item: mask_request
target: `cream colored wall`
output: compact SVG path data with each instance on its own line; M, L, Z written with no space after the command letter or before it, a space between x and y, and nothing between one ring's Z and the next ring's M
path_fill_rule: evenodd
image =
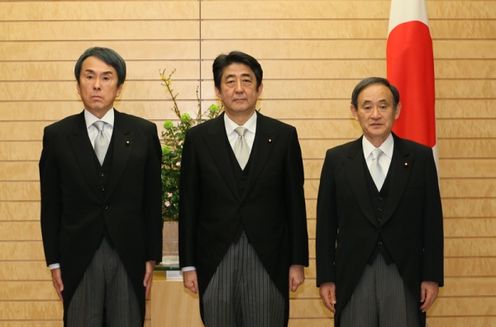
M314 247L316 194L323 156L326 149L359 136L360 130L350 118L348 108L350 92L357 80L369 75L385 75L385 52L389 1L247 1L0 1L0 327L37 327L60 326L62 310L54 292L44 263L39 226L39 195L37 165L40 152L43 126L81 109L72 72L75 59L88 47L98 45L112 47L122 54L128 64L128 79L118 109L151 119L160 125L164 118L171 117L170 106L158 80L159 68L176 69L175 84L183 110L195 112L195 88L201 79L201 92L206 108L214 99L210 68L213 58L221 52L237 49L251 53L261 61L265 72L262 112L297 126L304 157L311 264L306 273L307 281L291 300L291 326L329 326L329 314L320 303L315 285ZM496 15L496 1L465 1L427 0L435 54L438 138L441 184L445 217L446 286L429 315L430 327L496 326L496 164Z

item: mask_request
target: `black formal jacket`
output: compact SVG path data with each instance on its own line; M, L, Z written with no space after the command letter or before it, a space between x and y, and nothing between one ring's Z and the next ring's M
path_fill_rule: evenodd
M436 168L431 148L400 138L393 134L394 140L394 151L388 175L390 181L387 201L384 205L384 219L380 225L375 217L366 176L367 169L363 153L361 138L349 143L328 150L322 170L317 205L316 257L317 261L317 285L328 282L336 283L337 302L335 322L338 327L340 313L349 300L380 237L403 279L415 298L419 299L421 281L433 281L443 285L443 238L442 213ZM420 317L423 322L426 317Z
M64 286L63 297L65 310L86 269L105 235L118 253L133 284L140 303L143 317L145 308L145 298L143 282L146 260L161 261L162 248L161 187L160 167L161 159L161 150L155 125L143 119L115 111L115 118L111 143L106 159L111 158L110 165L107 169L106 176L101 176L102 172L89 139L83 112L66 118L45 128L43 140L43 149L39 163L41 188L41 224L44 248L47 264L60 263ZM101 178L105 178L105 185L101 184Z
M291 126L257 113L257 122L256 133L250 158L248 183L244 192L240 195L236 182L229 151L232 151L227 138L223 115L190 129L185 140L182 157L181 176L179 236L180 267L195 266L197 270L200 294L204 292L216 268L233 242L237 240L240 229L244 231L274 283L288 301L288 278L289 266L293 264L308 266L308 242L303 184L304 180L301 152L295 128Z

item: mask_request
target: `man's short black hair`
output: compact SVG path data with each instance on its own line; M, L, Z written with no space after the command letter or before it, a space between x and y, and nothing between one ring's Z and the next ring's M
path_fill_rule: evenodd
M224 69L228 66L234 63L238 63L247 65L253 72L256 78L257 84L257 90L262 83L263 75L263 71L261 66L259 62L253 57L245 53L238 51L232 51L228 54L222 54L216 57L213 63L212 67L215 87L220 90L221 80Z
M395 111L400 100L400 96L399 92L395 86L390 83L387 79L380 77L369 77L360 81L355 87L352 93L351 99L351 103L355 109L358 109L358 98L360 93L366 88L371 85L376 84L380 84L386 86L391 92L393 96L393 108Z
M79 58L75 66L74 71L75 77L79 84L80 79L80 75L83 63L87 58L92 56L96 57L112 67L116 70L118 78L118 87L124 83L126 76L126 64L123 58L115 51L113 49L101 47L93 47L86 50Z

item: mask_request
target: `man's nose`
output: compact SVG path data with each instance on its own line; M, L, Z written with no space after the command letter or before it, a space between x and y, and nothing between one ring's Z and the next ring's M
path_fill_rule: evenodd
M94 79L94 83L93 88L99 90L101 87L101 83L100 78L97 77Z
M381 115L380 110L378 106L374 106L372 109L371 116L374 118L379 118Z
M235 84L235 91L238 92L242 92L243 90L242 86L242 82L241 80L237 80Z

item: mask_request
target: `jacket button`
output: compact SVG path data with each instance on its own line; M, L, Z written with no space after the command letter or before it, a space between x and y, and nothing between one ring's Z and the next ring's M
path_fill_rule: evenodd
M104 210L109 210L110 206L109 205L105 205Z

